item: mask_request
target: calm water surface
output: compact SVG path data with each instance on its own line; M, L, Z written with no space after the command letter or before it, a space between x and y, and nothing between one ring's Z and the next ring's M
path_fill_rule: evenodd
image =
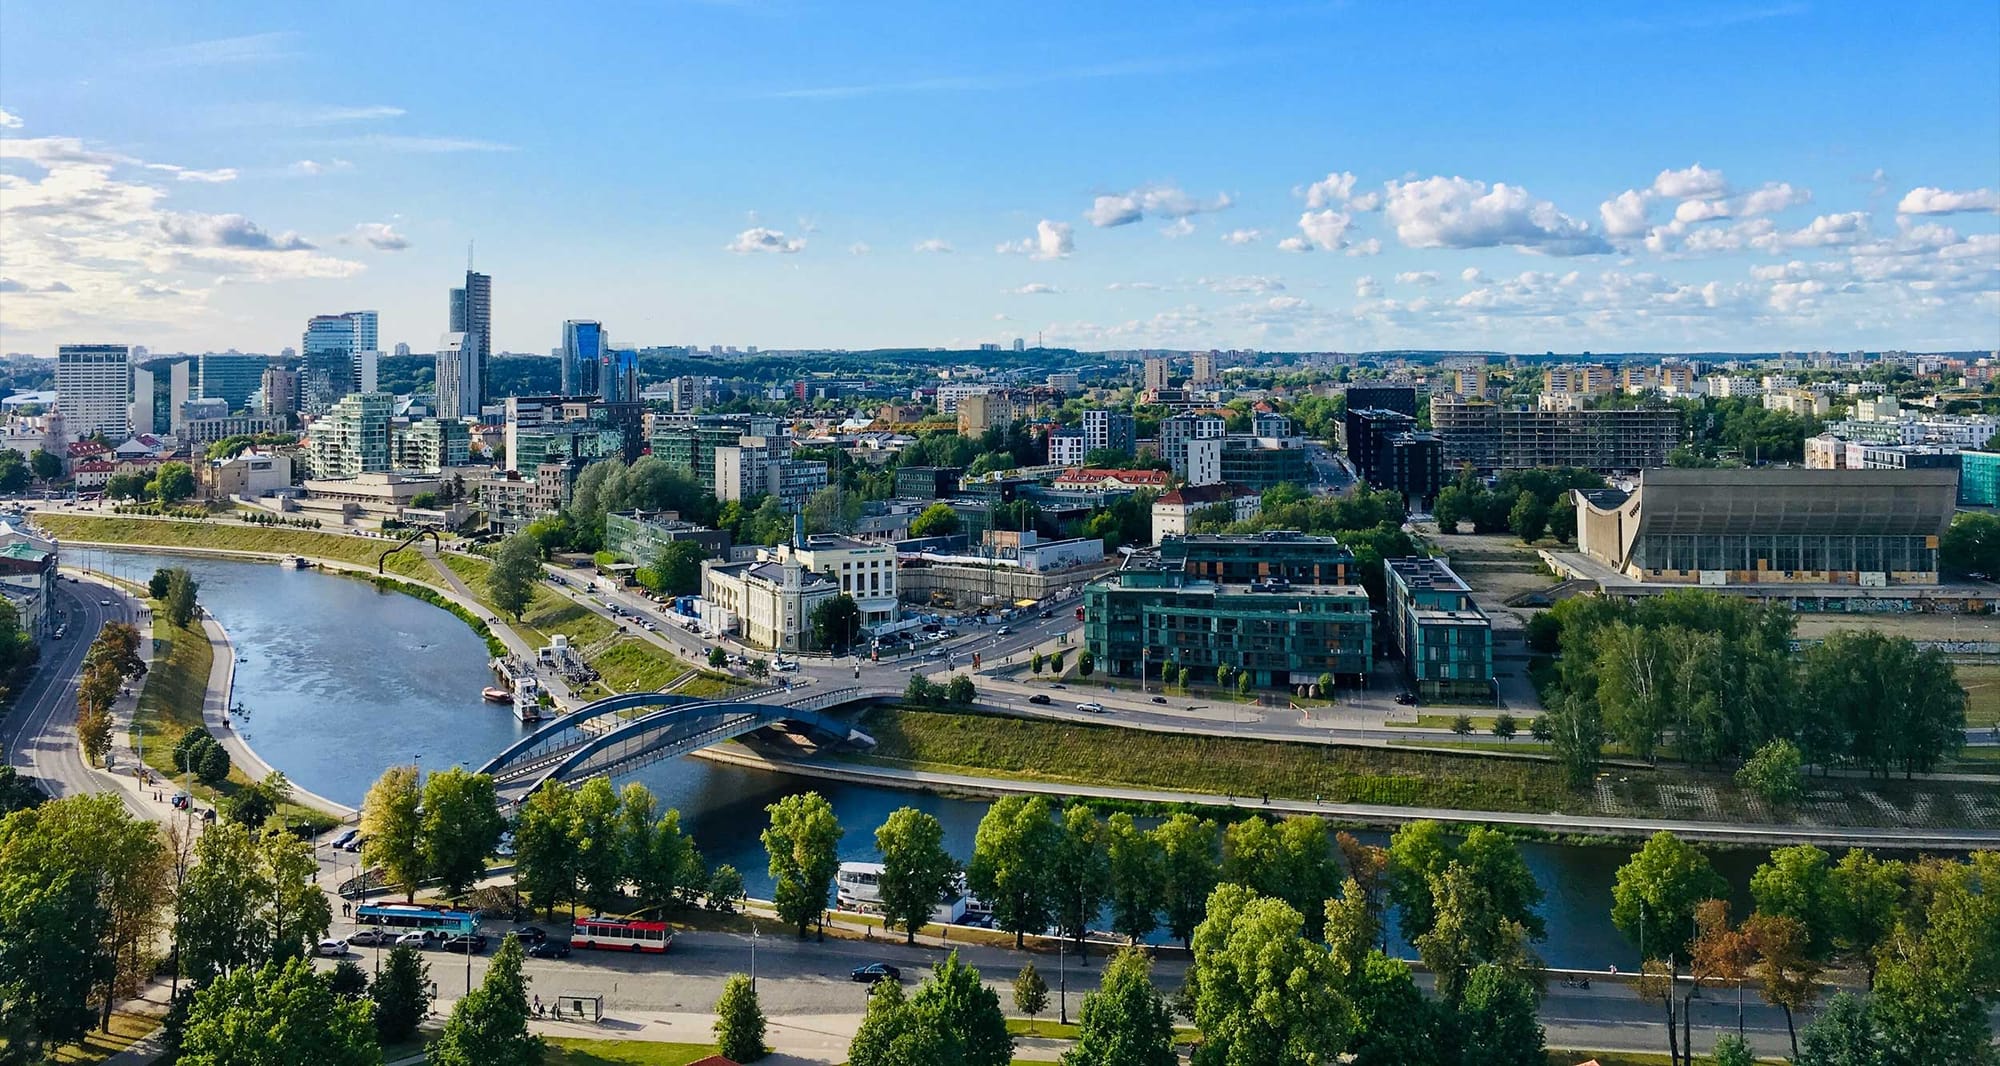
M261 563L120 552L72 551L67 555L78 563L142 582L160 565L184 565L200 581L200 600L229 633L238 656L235 700L245 708L236 726L264 759L306 789L358 807L369 785L386 767L418 761L426 768L476 767L527 730L504 708L482 702L479 690L491 682L484 643L453 615L429 604L352 578ZM645 766L624 778L648 785L666 806L678 808L710 864L731 863L743 872L751 894L768 896L770 882L758 836L765 822L763 806L794 792L816 789L828 797L846 830L843 858L873 859L873 830L897 807L912 805L939 817L952 853L968 856L984 803L765 773L684 758ZM1552 965L1635 968L1636 952L1611 925L1608 914L1613 876L1632 849L1524 843L1521 850L1547 896L1543 910L1550 934L1540 951ZM1762 855L1739 851L1714 856L1742 904L1748 876ZM1386 843L1386 833L1358 833L1372 843Z

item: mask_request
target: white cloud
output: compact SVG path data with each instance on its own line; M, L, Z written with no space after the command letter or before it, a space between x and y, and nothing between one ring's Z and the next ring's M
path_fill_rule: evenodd
M1809 203L1812 199L1810 190L1796 188L1789 183L1781 182L1771 182L1738 198L1733 209L1738 217L1753 217L1777 212Z
M1263 294L1285 290L1286 286L1281 279L1266 275L1243 275L1198 279L1195 284L1212 292L1221 293L1240 293Z
M953 252L953 247L943 239L937 238L931 238L916 243L913 247L914 252L926 254L944 254Z
M1345 251L1346 255L1352 257L1365 257L1379 254L1382 250L1382 242L1376 238L1369 238L1352 244Z
M1481 270L1475 267L1467 267L1462 270L1460 276L1463 282L1475 284L1483 284L1487 279Z
M1324 179L1306 186L1302 191L1309 209L1339 207L1365 212L1378 210L1383 202L1380 192L1371 191L1355 194L1356 176L1350 172L1332 172Z
M1116 282L1108 283L1105 287L1107 291L1168 291L1168 287L1157 283L1143 282Z
M1036 282L1022 285L1009 291L1015 295L1045 295L1060 294L1061 290L1051 284Z
M358 148L418 154L436 154L466 152L509 152L517 150L515 145L474 138L447 136L373 134L342 139L339 144Z
M1169 225L1162 228L1160 232L1166 237L1175 239L1190 235L1195 232L1195 225L1187 218L1183 217L1175 220Z
M1656 177L1651 190L1655 195L1668 199L1708 198L1725 194L1729 188L1722 172L1704 168L1698 162L1683 170L1664 170Z
M356 236L377 250L386 251L400 251L408 248L411 244L405 236L395 231L392 225L387 223L361 223L354 228Z
M324 161L305 159L294 162L286 169L290 175L311 177L333 172L350 170L354 166L349 160L334 158Z
M1232 206L1233 200L1226 192L1208 200L1202 200L1175 186L1167 185L1149 185L1121 194L1098 195L1083 216L1096 227L1113 227L1137 222L1148 216L1164 219L1182 219L1195 214L1220 211Z
M1927 215L2000 210L2000 194L1991 189L1985 188L1963 191L1949 191L1935 187L1919 187L1913 189L1902 198L1897 207L1898 214L1911 215Z
M856 255L856 256L869 254L872 250L870 246L866 243L857 241L849 246L848 251L850 255Z
M806 237L788 237L783 232L764 227L753 227L740 232L724 249L737 254L760 253L792 254L802 251L806 245Z
M1419 248L1471 248L1509 246L1556 256L1596 254L1612 250L1586 223L1561 213L1551 202L1534 199L1525 189L1499 182L1489 188L1484 182L1456 177L1437 176L1417 181L1388 183L1387 215L1404 245Z
M1312 243L1304 237L1292 236L1279 241L1277 247L1282 251L1298 253L1309 252L1313 249Z
M1409 271L1398 273L1395 277L1396 283L1427 286L1436 284L1439 280L1438 273L1431 271Z
M1223 243L1234 245L1245 245L1257 242L1263 235L1262 230L1251 228L1244 228L1227 231L1220 237Z
M241 214L167 214L160 221L160 230L169 244L201 248L285 252L313 250L315 246L294 232L271 233Z
M1326 250L1338 250L1346 245L1346 234L1354 219L1350 214L1330 209L1304 212L1297 221L1301 232L1315 247Z
M995 247L998 254L1025 254L1035 259L1048 260L1068 257L1074 251L1073 228L1070 224L1045 219L1038 222L1036 236L1013 242L1003 242Z
M315 127L384 120L401 117L407 114L403 108L390 105L327 105L272 102L246 102L218 107L211 112L216 123L233 126L260 126Z
M148 168L171 173L180 181L197 183L216 184L228 183L237 179L239 174L235 168L221 168L213 170L201 170L180 167L168 164L147 164Z
M1645 232L1648 226L1648 213L1651 199L1649 191L1628 190L1602 203L1599 209L1605 233L1611 237L1626 238L1639 236Z
M24 123L20 117L0 107L0 129L20 129Z
M1372 299L1381 295L1381 289L1377 280L1371 275L1364 275L1356 280L1355 287L1357 299Z

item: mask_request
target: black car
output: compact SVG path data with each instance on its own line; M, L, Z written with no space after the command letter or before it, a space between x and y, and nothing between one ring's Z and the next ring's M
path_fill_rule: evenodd
M1051 610L1042 610L1039 615L1039 619L1050 619L1054 617L1054 612Z
M1395 698L1395 703L1402 705L1413 705L1417 703L1417 698L1414 693L1406 692L1398 694Z
M543 959L558 959L567 958L570 954L570 948L568 944L560 941L544 940L535 943L527 949L527 955L532 958Z
M877 962L855 968L851 973L851 980L858 983L876 983L882 981L891 981L900 982L900 969L893 965Z
M439 949L450 952L478 954L484 952L487 942L484 934L459 934L448 937L438 944Z
M537 945L545 942L549 936L544 930L535 926L525 926L514 931L514 935L525 944L533 944Z
M1030 696L1028 700L1031 704L1046 705L1052 702L1051 698L1047 694L1037 693Z

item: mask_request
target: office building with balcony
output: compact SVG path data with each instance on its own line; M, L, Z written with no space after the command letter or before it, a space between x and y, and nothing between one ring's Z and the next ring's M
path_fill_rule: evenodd
M1645 406L1624 409L1550 410L1514 407L1441 395L1433 397L1430 405L1432 429L1441 442L1441 466L1449 472L1468 465L1481 472L1572 466L1607 473L1665 467L1668 455L1679 445L1683 432L1681 411L1671 406Z
M470 433L465 423L458 420L430 418L392 421L390 437L392 469L405 472L435 474L447 468L466 465L470 457Z
M1170 416L1159 423L1158 432L1162 455L1174 473L1190 484L1200 485L1218 483L1221 479L1220 462L1221 440L1227 433L1227 422L1219 415L1186 413ZM1218 441L1215 445L1199 449L1199 455L1191 454L1192 442L1209 440ZM1209 458L1213 458L1213 468L1209 469Z
M687 541L700 545L709 556L726 559L730 555L732 539L728 531L715 529L682 520L676 512L614 512L606 515L605 549L622 561L648 567L672 543Z
M1214 683L1219 665L1247 674L1255 687L1295 689L1316 684L1322 675L1331 675L1338 684L1363 685L1372 664L1372 625L1367 592L1352 585L1298 585L1279 581L1237 584L1192 576L1163 557L1134 556L1125 568L1090 583L1084 590L1084 640L1100 671L1110 678L1158 677L1166 664L1191 669L1197 682Z
M1491 622L1473 601L1469 588L1442 558L1418 557L1389 560L1386 567L1388 612L1386 632L1395 653L1402 659L1405 675L1414 692L1423 700L1489 702L1495 697Z
M394 397L386 393L350 393L335 403L329 412L312 423L309 433L309 459L313 477L320 479L353 478L365 473L387 473L391 468L390 433Z

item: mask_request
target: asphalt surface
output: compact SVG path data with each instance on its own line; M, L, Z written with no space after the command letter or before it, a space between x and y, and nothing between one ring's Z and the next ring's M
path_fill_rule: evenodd
M0 720L0 745L7 763L57 797L104 791L86 765L76 737L77 681L84 655L103 624L112 621L134 622L138 611L122 590L90 580L72 581L65 575L55 591L55 600L68 632L63 640L42 638L37 668L16 699L14 709ZM150 817L153 812L143 811L127 797L126 802L138 815Z

